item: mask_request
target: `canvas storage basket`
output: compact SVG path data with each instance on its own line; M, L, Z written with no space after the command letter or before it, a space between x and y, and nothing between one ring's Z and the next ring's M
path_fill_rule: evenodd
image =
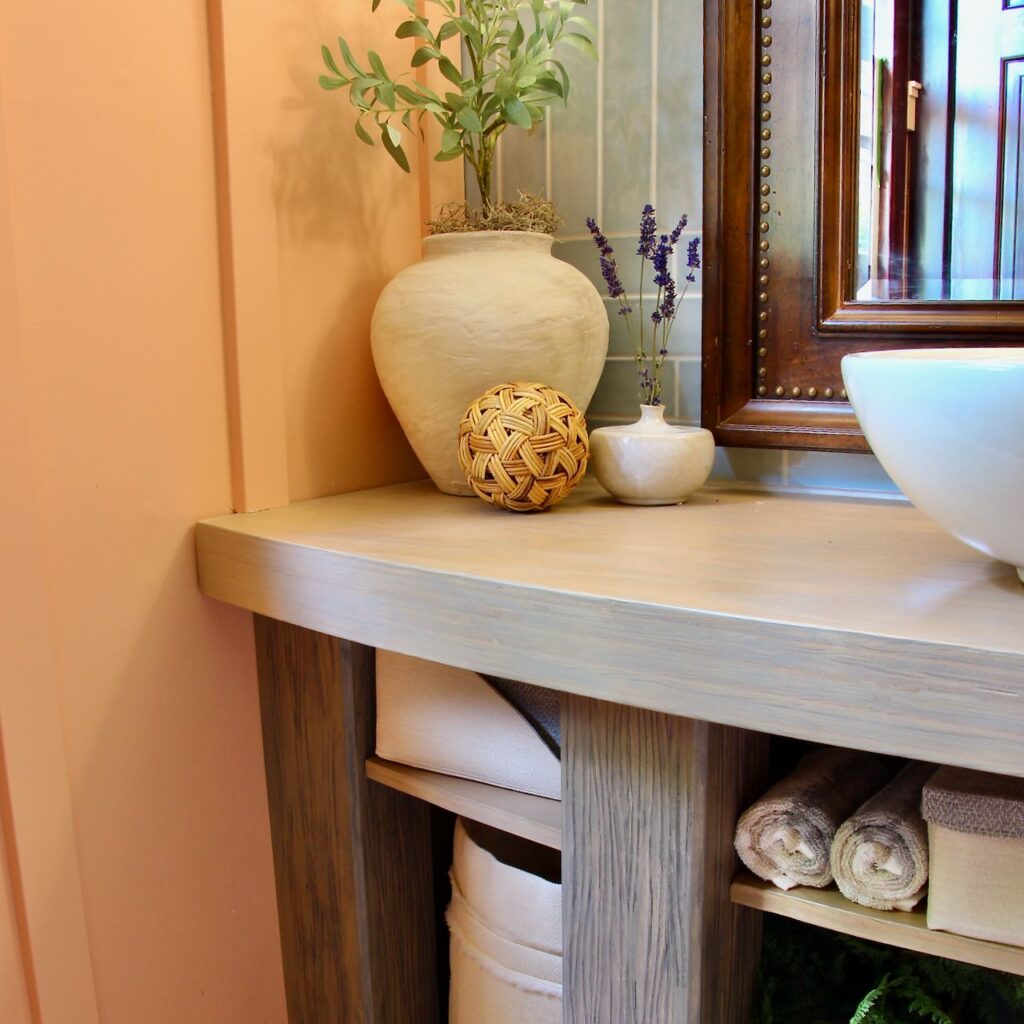
M1001 943L1024 946L1024 780L956 768L941 768L923 788L922 815L928 823L929 845L929 887L927 921L928 927Z
M377 710L376 752L381 758L440 773L465 778L542 797L559 799L561 794L559 699L555 692L509 680L481 676L474 672L378 649L376 674Z
M452 900L446 916L450 931L451 980L449 1002L449 1024L560 1024L562 1005L561 885L558 881L559 861L557 852L480 825L457 820L452 871Z

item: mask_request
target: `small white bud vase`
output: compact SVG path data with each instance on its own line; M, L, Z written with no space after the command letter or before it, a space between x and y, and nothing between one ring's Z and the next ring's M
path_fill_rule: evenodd
M713 436L708 430L699 427L674 425L664 422L664 406L641 405L641 418L632 424L598 428L591 433L591 464L601 485L621 503L636 505L670 505L683 503L706 482L712 469L715 447Z

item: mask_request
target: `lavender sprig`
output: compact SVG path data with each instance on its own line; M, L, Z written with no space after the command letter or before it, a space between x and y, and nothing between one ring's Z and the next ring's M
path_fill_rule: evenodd
M625 291L621 283L613 248L606 237L600 230L594 218L588 218L586 223L600 254L600 266L602 275L610 297L620 301L619 315L627 316L632 310L625 298Z
M656 228L655 209L650 203L643 208L641 218L639 242L636 254L647 259L653 259L656 242Z
M669 336L689 284L695 281L695 270L700 268L699 237L691 240L687 246L687 271L682 292L678 291L672 268L675 249L688 223L687 215L683 215L669 234L658 234L654 206L646 204L641 214L639 243L635 254L640 256L639 319L636 323L632 316L633 310L621 281L612 246L593 218L588 218L587 225L599 251L602 275L610 297L619 300L619 312L626 320L628 330L633 340L642 405L661 405L663 363L668 354ZM657 292L654 310L645 318L643 310L643 283L647 262L652 264ZM650 324L650 350L646 335L648 320Z

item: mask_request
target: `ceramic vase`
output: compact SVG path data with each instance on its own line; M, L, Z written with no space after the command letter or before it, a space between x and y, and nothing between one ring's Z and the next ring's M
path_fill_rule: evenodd
M523 381L542 383L566 393L581 410L585 410L599 381L607 352L609 323L600 294L583 274L551 253L553 237L531 232L474 232L439 235L424 239L424 260L405 269L383 290L372 319L371 336L373 359L385 394L417 456L439 489L449 494L472 494L457 460L457 434L461 420L471 402L496 384Z
M627 425L598 428L591 433L591 464L601 485L620 502L635 505L663 505L680 504L705 483L712 469L715 448L713 436L707 429L689 426L677 426L664 422L664 406L641 405L640 420Z

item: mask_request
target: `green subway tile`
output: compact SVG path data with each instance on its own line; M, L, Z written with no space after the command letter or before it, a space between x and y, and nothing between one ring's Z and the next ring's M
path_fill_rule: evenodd
M719 447L716 451L716 456L711 479L726 482L733 482L746 485L755 484L763 486L781 486L785 484L786 472L786 453L778 450Z
M700 420L701 413L700 400L701 376L701 363L699 358L690 358L674 359L674 365L676 369L677 391L676 408L678 416L688 422L696 422Z
M499 144L501 199L511 201L517 200L519 191L546 198L546 136L542 125L531 134L522 129L510 128L503 135Z
M585 219L598 213L597 95L599 70L596 62L574 48L564 47L560 57L570 77L570 92L567 104L557 103L548 109L551 126L552 193L563 222L560 232L573 235L586 232ZM582 11L592 21L596 21L597 9L594 3Z
M790 485L818 490L841 491L874 492L885 494L897 494L900 490L872 454L801 451L792 451L789 458L788 481Z
M640 402L638 378L635 363L629 359L609 359L587 414L597 417L624 417L632 420L639 416L639 406ZM663 369L663 395L667 417L677 417L676 396L676 365L667 361Z
M657 197L659 209L670 218L687 212L691 224L700 224L702 188L703 58L703 0L662 0L659 6L658 29Z
M650 0L611 0L605 4L605 23L602 27L604 58L601 68L603 87L603 227L606 232L636 231L641 209L650 199L653 126L651 111L651 82L652 33Z

